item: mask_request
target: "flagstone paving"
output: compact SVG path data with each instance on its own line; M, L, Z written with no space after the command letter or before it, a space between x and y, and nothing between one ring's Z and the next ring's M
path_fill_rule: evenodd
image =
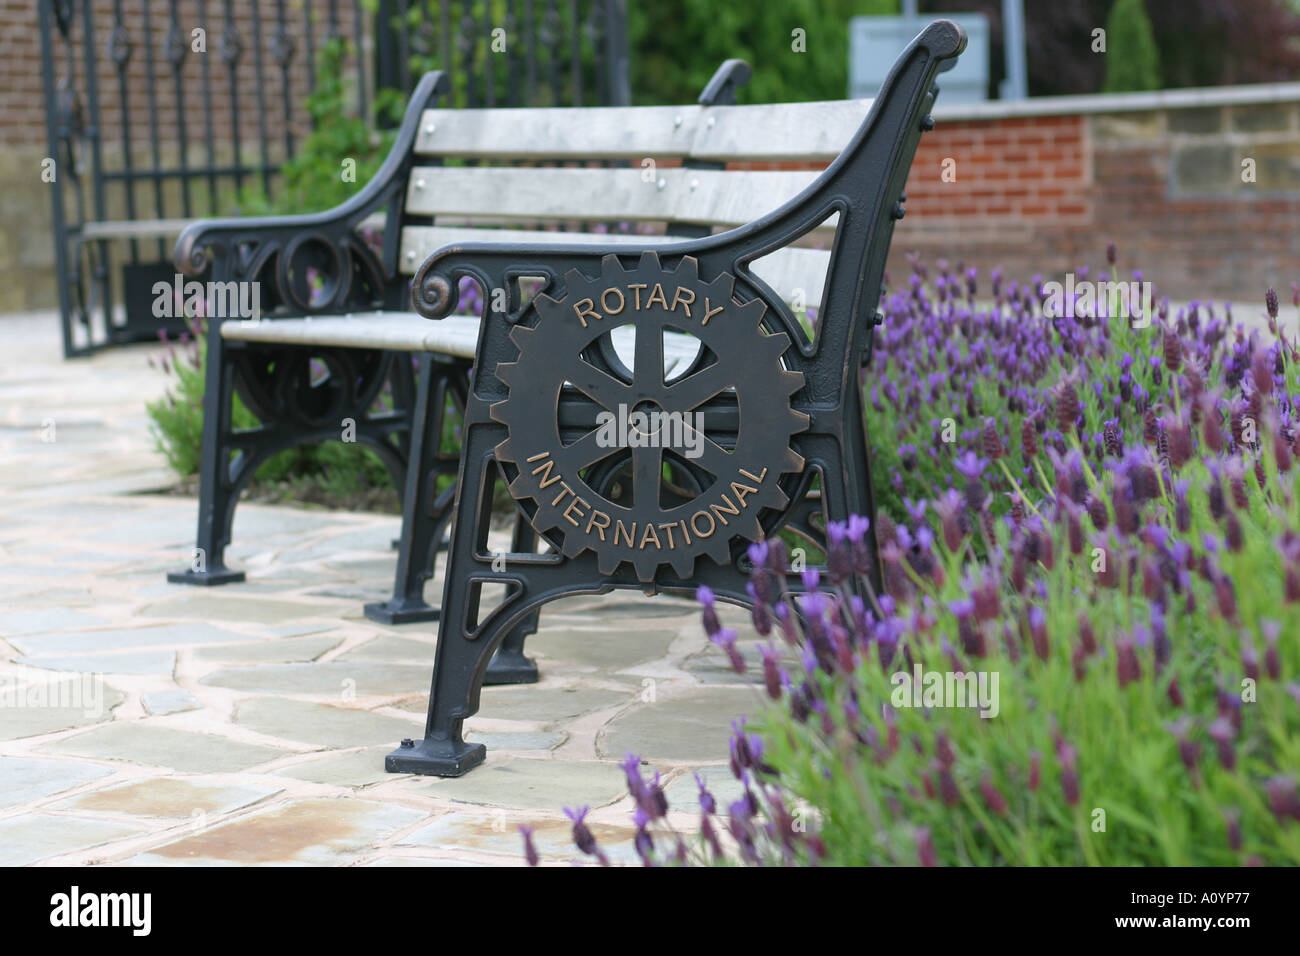
M520 825L532 825L543 861L565 863L578 857L562 808L591 805L591 826L616 862L633 862L630 801L619 764L629 748L662 774L685 823L698 809L693 773L704 774L722 802L739 795L726 767L729 724L759 703L756 675L739 679L705 638L690 602L620 593L567 600L548 607L529 646L543 673L539 685L484 688L480 713L466 723L466 736L489 746L488 762L454 780L386 774L382 758L404 737L421 736L437 625L382 626L364 619L361 603L387 596L394 572L397 517L246 503L237 512L229 562L247 571L248 582L207 591L168 584L164 572L188 563L196 516L194 499L166 493L173 480L150 435L144 403L164 393L167 378L147 362L159 346L128 347L69 363L59 357L56 319L49 313L0 318L0 864L429 865L521 864ZM735 610L723 612L733 626L744 619ZM433 580L425 595L436 601L440 584Z

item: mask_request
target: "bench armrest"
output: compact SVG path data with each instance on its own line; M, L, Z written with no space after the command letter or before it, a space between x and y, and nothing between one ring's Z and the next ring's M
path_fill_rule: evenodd
M491 289L506 290L508 315L518 316L518 303L512 300L519 275L546 277L546 293L556 298L569 269L598 272L601 258L613 254L626 261L651 250L667 261L687 254L698 259L701 275L733 274L738 294L763 299L807 356L818 350L834 355L869 356L885 263L895 221L903 216L903 189L921 134L934 126L929 114L939 89L933 83L942 66L965 50L966 35L953 21L937 20L924 29L899 56L856 134L823 174L792 200L753 222L717 235L675 242L635 245L470 242L446 246L431 255L416 272L412 286L412 307L428 319L443 319L456 306L458 279L471 276L488 291L484 301L492 301ZM772 289L749 269L750 262L791 244L834 214L839 216L826 285L818 343L807 342L791 310Z
M413 93L392 148L378 172L357 194L335 208L316 213L265 217L239 217L203 220L190 225L181 233L174 250L174 264L183 274L199 275L212 261L216 278L247 278L257 274L272 254L290 253L303 236L329 245L337 258L359 253L374 258L373 253L355 240L354 229L360 222L387 204L389 227L399 219L421 115L451 89L449 79L443 71L425 73ZM386 276L396 275L398 237L394 228L385 229L382 269ZM251 251L247 259L240 262L236 250L247 242Z

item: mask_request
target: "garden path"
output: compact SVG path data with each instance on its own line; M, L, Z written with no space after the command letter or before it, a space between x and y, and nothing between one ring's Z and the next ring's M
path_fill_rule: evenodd
M489 745L488 763L460 779L386 775L382 758L399 740L422 732L437 625L381 626L362 617L362 603L386 597L393 579L397 517L247 503L238 510L229 561L248 572L247 583L209 590L169 585L163 573L188 561L195 517L195 500L163 492L174 481L151 439L144 403L166 391L166 376L146 362L161 346L119 347L88 360L62 361L53 313L0 317L0 864L204 864L467 865L523 862L519 824L533 825L542 859L561 862L577 857L562 808L592 804L592 828L616 859L631 860L631 806L619 762L631 750L665 774L672 806L697 811L692 773L701 770L722 802L736 797L726 764L731 721L756 706L760 691L708 643L691 602L621 593L569 600L549 607L530 646L544 677L536 686L487 688L466 736Z

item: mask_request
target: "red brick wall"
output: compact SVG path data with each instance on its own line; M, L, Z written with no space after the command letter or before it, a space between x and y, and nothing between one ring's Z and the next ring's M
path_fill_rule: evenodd
M35 0L0 0L0 143L9 146L30 146L43 145L45 141L44 111L41 74L38 16Z
M1300 274L1300 104L1282 103L942 122L922 140L908 183L907 217L896 229L889 265L896 281L907 273L906 253L913 250L987 270L999 266L1009 278L1051 277L1079 267L1103 265L1107 242L1117 243L1121 272L1138 269L1175 301L1215 298L1258 308L1269 285L1285 291ZM941 163L950 157L956 160L956 182L942 182ZM1241 163L1255 160L1256 182L1242 182Z
M1300 271L1300 93L1292 101L981 119L943 119L921 139L907 183L907 217L897 225L888 266L894 283L906 278L910 251L987 272L996 266L1010 279L1053 278L1083 266L1103 265L1107 243L1116 243L1121 273L1138 270L1174 301L1215 299L1258 308L1268 286L1287 292ZM743 163L738 168L821 168L809 165ZM1244 182L1240 167L1247 158L1255 162L1255 182ZM952 160L954 176L944 179L945 160Z
M922 138L907 185L909 212L928 219L1008 219L1020 222L1044 222L1086 221L1092 215L1091 159L1087 145L1087 128L1081 116L1006 119L992 122L947 122ZM952 182L943 181L944 162L949 161Z

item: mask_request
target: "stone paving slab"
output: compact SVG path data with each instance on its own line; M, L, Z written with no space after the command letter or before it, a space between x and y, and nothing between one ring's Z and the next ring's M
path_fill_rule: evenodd
M241 704L235 719L239 726L263 735L330 749L390 743L395 747L402 738L420 733L421 727L419 723L379 714L356 707L282 699L275 697L254 697Z
M27 634L62 633L71 628L102 626L110 622L106 618L66 607L53 606L49 607L39 606L28 609L18 610L0 614L0 634L11 637ZM7 568L11 573L21 573L17 568ZM44 595L32 595L39 598Z
M732 723L760 704L754 689L713 686L694 689L649 703L642 703L610 721L600 741L600 753L615 758L621 758L628 753L635 753L644 759L670 763L687 763L708 761L721 752L727 752Z
M182 689L176 688L143 695L143 704L146 710L150 715L157 716L183 712L199 708L201 704L191 693Z
M0 740L23 740L110 720L113 712L125 699L125 695L110 687L101 687L102 692L97 700L86 699L66 705L60 705L58 692L52 691L46 694L47 703L40 703L36 682L6 684L6 693L12 693L17 704L0 710Z
M35 666L54 671L83 672L102 674L137 675L143 674L168 675L173 673L176 661L176 652L167 650L131 651L120 653L87 653L75 655L32 657L21 657L16 659L18 663Z
M274 772L277 777L284 777L348 788L359 788L390 781L392 776L384 771L384 756L394 748L389 744L348 752L335 750L313 754L311 759L278 768Z
M320 696L332 695L350 697L390 696L403 693L427 676L430 665L409 665L349 660L338 661L274 664L226 669L213 673L202 679L204 685L283 696L315 695Z
M421 811L369 801L332 799L296 801L223 824L160 846L126 861L133 864L148 865L188 864L209 865L308 864L325 865L345 862L387 837L418 822L424 817Z
M0 781L4 781L0 793L0 809L27 804L105 776L113 774L109 769L81 762L5 757L0 757Z
M243 644L200 648L195 655L196 660L246 664L268 664L309 662L338 646L341 639L340 635L325 634L299 637L288 637Z
M400 637L390 634L384 634L340 655L338 660L342 662L360 661L409 662L421 662L427 667L432 663L436 642L430 636L423 640L417 640L407 637Z
M76 796L51 805L50 810L96 811L165 819L195 819L207 814L228 813L277 793L277 788L222 785L194 781L183 778L148 778Z
M487 764L455 780L387 774L382 759L404 738L422 734L438 625L384 626L365 619L359 602L389 595L396 561L397 516L244 503L237 511L228 563L247 572L247 582L211 590L167 584L164 572L188 565L196 520L196 500L167 493L175 481L155 447L143 405L164 393L168 380L147 362L159 346L125 347L72 363L61 360L54 317L0 324L0 864L60 863L261 865L458 866L523 864L519 825L532 826L543 861L563 865L578 859L564 807L591 806L590 824L616 861L632 861L630 804L620 761L633 748L663 774L673 807L696 810L694 772L704 773L722 803L740 793L726 767L729 724L760 699L756 673L739 679L704 636L692 601L625 593L567 598L547 607L529 647L543 674L538 685L483 688L480 712L466 721L466 737L489 746ZM745 633L743 613L725 609L724 621ZM49 420L57 425L53 443L41 440ZM426 586L426 600L438 601L440 582Z
M522 836L518 829L519 824L504 813L490 814L452 813L443 816L401 840L399 846L423 847L444 851L459 850L501 855L505 862L517 861L522 848ZM546 820L532 824L534 844L540 855L556 858L580 858L582 854L573 847L570 826L564 820ZM629 864L638 862L632 842L635 832L633 828L596 823L590 829L613 863Z
M141 828L124 823L84 817L33 813L10 817L0 821L0 866L20 866L95 848L143 832Z
M462 804L466 803L492 807L527 809L546 806L558 808L608 804L620 798L626 791L625 777L617 762L520 759L493 759L490 753L488 762L474 772L458 778L413 777L400 782L405 792L432 796Z
M275 749L216 736L134 721L117 721L40 747L43 752L73 755L108 761L124 761L183 772L231 772L268 762L281 754Z
M46 657L77 652L185 646L204 644L221 644L254 640L251 636L203 624L188 624L138 628L113 628L15 637L13 643L31 657Z

